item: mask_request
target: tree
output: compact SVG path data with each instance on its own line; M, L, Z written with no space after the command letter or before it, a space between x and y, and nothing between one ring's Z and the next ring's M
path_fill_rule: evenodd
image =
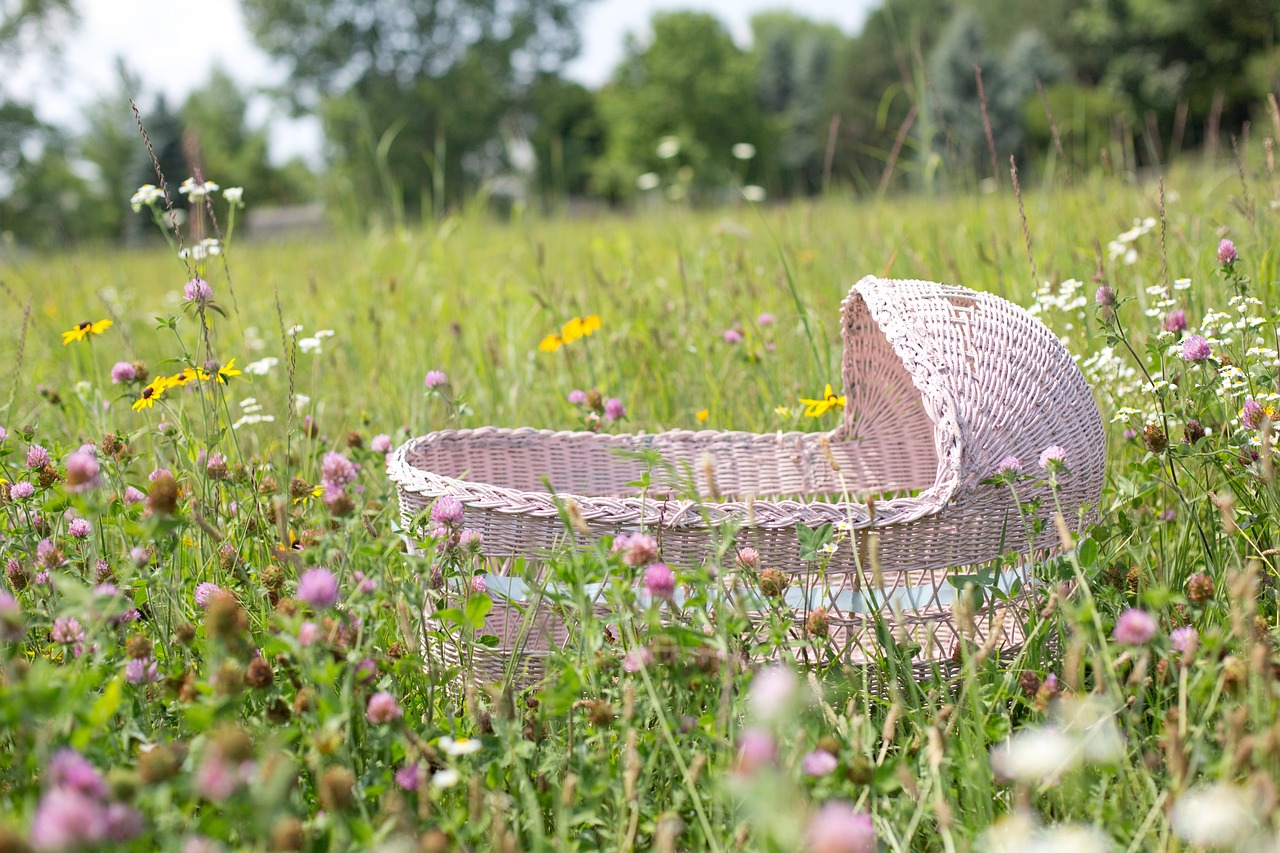
M651 22L654 37L646 45L629 37L625 57L608 85L600 93L599 102L607 137L606 154L597 170L597 188L610 195L626 195L634 191L636 177L645 172L676 172L687 166L688 182L697 190L723 186L735 172L732 147L742 141L762 148L768 144L765 125L757 103L752 63L716 18L702 12L655 13ZM676 139L678 150L669 157L659 156L659 141L666 137Z
M249 27L259 45L289 67L293 104L317 109L324 121L330 156L340 180L364 207L381 201L395 217L460 199L503 168L502 123L523 121L527 95L541 74L556 73L580 48L573 18L585 0L242 0Z

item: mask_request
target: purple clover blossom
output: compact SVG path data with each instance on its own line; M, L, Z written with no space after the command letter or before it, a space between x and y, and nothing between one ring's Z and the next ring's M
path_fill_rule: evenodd
M127 486L121 499L125 505L132 505L144 502L146 499L146 494L132 486Z
M1232 240L1223 238L1220 242L1217 251L1217 259L1220 265L1230 265L1234 263L1238 260L1238 252Z
M1010 455L1001 459L997 464L995 470L996 475L1014 476L1022 474L1022 467L1021 462L1015 457Z
M674 572L666 565L662 563L654 563L646 569L644 577L644 586L649 595L656 599L671 600L674 595L676 580Z
M751 728L744 731L739 739L736 772L740 774L749 776L775 761L777 754L776 742L769 732L760 728Z
M722 335L724 343L731 345L737 344L743 342L743 335L736 329L727 329Z
M806 849L809 853L874 853L877 848L874 826L869 814L857 810L847 802L826 802L810 819L805 831Z
M111 379L114 384L122 383L132 381L137 377L136 369L133 364L129 362L122 361L116 363L111 370Z
M1201 362L1209 359L1212 354L1211 345L1202 335L1192 334L1184 340L1182 348L1182 356L1184 360L1194 362Z
M370 446L371 451L384 454L389 453L392 449L392 440L389 434L378 434L371 439Z
M636 647L628 651L624 658L622 666L623 670L628 673L634 673L639 671L649 665L652 660L652 654L646 647Z
M194 595L195 603L202 608L207 607L210 598L218 593L222 592L222 588L215 584L210 582L204 582L197 585Z
M1178 333L1185 331L1188 327L1185 309L1178 308L1171 311L1166 315L1162 322L1162 329L1167 332Z
M49 454L45 448L37 444L32 444L29 448L26 460L26 463L29 469L38 469L42 468L49 463Z
M166 468L155 468L148 476L149 481L153 482L162 477L174 478L172 472Z
M102 799L107 796L107 787L103 778L96 768L75 749L65 748L57 752L50 761L46 778L48 786L74 790L91 797Z
M75 518L68 524L68 532L72 537L80 539L88 537L92 533L92 528L89 522L82 518Z
M428 389L433 389L448 384L448 377L443 371L437 370L430 370L425 374L424 381L424 386Z
M483 541L483 536L480 530L468 528L461 531L459 538L459 546L468 550L479 550Z
M73 645L83 641L85 634L83 627L79 621L73 617L58 617L51 628L50 637L53 642L66 645Z
M100 465L94 455L82 449L72 453L67 459L66 465L67 473L67 487L70 492L77 493L88 491L97 487L100 483Z
M69 788L53 787L46 790L41 797L32 821L29 842L36 850L69 850L101 843L106 839L108 831L107 811L99 800Z
M367 705L366 720L376 725L390 723L404 715L402 710L393 694L385 691L376 692L369 700Z
M419 785L420 775L420 765L415 763L403 767L396 771L394 776L397 786L405 791L416 791Z
M299 626L298 637L298 641L301 646L306 647L311 645L317 641L321 635L321 629L316 623L309 621L305 621Z
M63 556L59 548L52 543L48 538L40 540L37 546L36 559L38 564L50 569L55 568L61 565L63 561Z
M1174 651L1184 656L1189 656L1194 653L1198 643L1198 631L1193 627L1188 625L1173 630L1170 634L1170 643Z
M587 403L587 396L585 392L579 389L575 389L570 391L567 397L567 401L571 404L576 405L581 405Z
M343 486L355 480L358 473L358 466L353 463L343 454L336 452L329 452L324 455L322 463L322 476L324 485Z
M327 569L321 567L309 570L300 576L296 595L298 599L318 610L322 610L330 608L337 604L339 597L338 583L336 577Z
M198 277L188 281L184 287L184 299L189 302L193 302L202 305L206 304L214 299L214 294L212 286L206 281Z
M1057 445L1051 445L1043 450L1039 458L1039 466L1046 471L1050 469L1051 464L1065 465L1066 453L1065 449Z
M145 658L130 658L126 664L125 671L125 679L132 684L137 685L154 682L159 680L158 664L149 657Z
M1101 284L1095 292L1095 303L1100 306L1108 308L1114 307L1117 301L1115 292L1109 285Z
M1152 639L1156 632L1157 626L1155 619L1146 611L1135 608L1128 608L1118 618L1113 631L1113 639L1117 642L1124 645L1143 645Z
M487 594L488 590L487 581L483 575L474 575L469 582L470 590L472 594L481 595Z
M1261 425L1263 419L1266 415L1266 410L1262 405L1252 398L1247 398L1240 413L1240 419L1241 425L1247 429L1254 430L1258 429Z
M626 409L621 400L616 397L612 397L605 402L604 411L606 419L613 421L617 421L624 417L626 413Z
M0 443L2 443L7 439L8 435L6 430L2 427L0 427Z
M463 521L464 513L464 508L461 502L451 495L444 495L437 499L432 508L430 515L431 520L440 525L450 526L459 524Z
M776 317L772 313L764 312L759 315L757 319L757 324L763 327L772 326L776 321Z
M32 483L25 481L17 481L10 486L9 495L12 500L22 500L27 498L34 494L34 487Z
M836 770L838 766L838 759L828 751L821 749L817 749L803 756L801 763L802 770L807 775L817 777L828 775Z

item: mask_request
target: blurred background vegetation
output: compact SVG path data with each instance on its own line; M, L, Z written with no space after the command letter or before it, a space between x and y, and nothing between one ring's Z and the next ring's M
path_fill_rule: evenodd
M0 85L0 232L8 245L44 248L79 239L136 243L148 229L125 203L135 188L157 181L128 100L136 101L159 163L172 184L194 173L228 186L245 186L252 206L319 204L331 223L402 225L441 215L468 203L559 214L666 202L702 206L752 198L786 199L836 191L864 196L993 188L1006 181L1010 155L1026 174L1067 180L1096 171L1131 173L1183 156L1230 157L1233 137L1247 140L1249 124L1268 120L1268 102L1280 88L1280 4L1266 0L886 0L854 35L782 10L754 16L750 47L741 46L715 16L698 12L657 12L644 39L631 37L609 82L593 91L563 76L564 66L580 49L579 16L590 0L241 0L256 44L289 69L288 83L269 92L282 111L320 117L325 138L322 166L269 161L267 131L248 120L250 92L221 70L179 105L154 95L123 59L87 114L89 131L79 135L41 122L34 107ZM76 0L0 0L0 69L23 54L51 49L76 19Z

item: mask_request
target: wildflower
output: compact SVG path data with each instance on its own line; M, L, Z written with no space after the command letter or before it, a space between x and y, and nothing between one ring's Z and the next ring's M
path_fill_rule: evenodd
M601 321L598 315L589 315L584 318L574 317L565 323L561 330L560 339L564 345L579 339L590 335L601 327Z
M374 694L369 700L366 715L368 721L375 724L383 724L391 722L403 716L403 712L393 695L388 692L383 691Z
M13 500L22 500L31 496L34 492L34 487L32 483L25 481L18 481L11 485L9 491L9 497Z
M829 630L829 617L826 609L819 607L811 611L805 621L805 629L808 634L815 637L824 637L828 636Z
M1239 414L1241 425L1247 429L1254 430L1260 428L1263 418L1267 416L1266 410L1262 405L1252 398L1247 398Z
M760 203L765 201L767 197L767 192L764 188L757 185L747 185L742 187L742 196L747 202L754 203Z
M538 346L539 350L545 352L555 352L565 343L560 336L548 333L541 341Z
M82 518L76 518L71 521L68 527L68 532L72 537L81 539L89 536L92 531L90 523L86 520Z
M1210 345L1206 339L1200 335L1194 333L1184 340L1182 348L1182 356L1185 361L1200 362L1209 359L1212 353Z
M739 160L746 161L750 160L756 156L756 149L754 145L744 142L733 144L731 151L734 158Z
M152 682L159 680L158 666L156 662L148 658L132 658L126 663L125 672L125 678L129 683L137 685Z
M1145 425L1142 434L1144 442L1150 452L1157 455L1164 452L1168 446L1168 437L1160 425L1154 422L1150 422Z
M50 459L49 455L46 449L40 445L34 444L29 447L26 462L29 469L40 469L44 467L49 463Z
M751 775L775 761L777 753L776 744L772 736L767 731L757 728L751 728L744 731L739 739L736 772L745 775Z
M84 492L97 487L100 482L99 476L100 466L94 455L83 451L76 451L69 456L66 463L67 471L67 481L68 490L74 493Z
M487 580L483 575L475 575L470 580L469 587L471 594L484 595L488 592Z
M205 181L197 183L195 177L187 177L180 185L178 191L180 194L187 195L191 202L198 202L204 199L207 195L220 189L219 185L211 181Z
M709 409L701 409L694 414L699 423L704 423L708 420L709 416Z
M784 664L774 664L760 671L751 682L748 695L748 702L753 712L759 719L768 720L779 718L790 704L798 687L798 681L794 672Z
M1167 332L1178 333L1185 331L1188 327L1185 310L1180 308L1169 312L1162 321L1162 329Z
M438 789L445 789L450 788L458 784L461 779L459 772L451 768L438 771L432 775L431 780L432 786Z
M16 599L7 591L0 589L0 640L13 641L20 640L25 631L22 621L20 607ZM10 577L20 576L25 586L25 575L15 575L11 572ZM22 587L15 585L19 592Z
M58 617L54 622L50 632L50 637L53 642L66 645L78 644L83 641L85 634L83 627L79 621L73 617Z
M233 206L239 207L243 207L243 193L244 191L242 187L229 187L222 192L224 199Z
M1111 308L1115 306L1116 302L1116 295L1113 289L1105 284L1101 284L1095 292L1095 303L1100 306L1107 308Z
M424 384L427 389L431 389L448 384L448 379L445 373L439 370L430 370L425 375L424 380Z
M579 389L575 389L570 391L567 397L568 403L575 405L581 405L587 402L587 396L585 392Z
M1173 805L1170 821L1174 833L1194 847L1203 848L1242 849L1251 832L1256 829L1255 808L1245 790L1227 783L1215 783L1197 787L1183 794Z
M806 406L805 416L815 418L820 417L834 408L844 409L847 397L843 395L837 396L834 392L829 382L825 387L823 399L809 399L801 398L800 402Z
M870 815L855 809L848 803L839 801L825 803L810 819L806 828L805 838L807 853L873 853L877 848L874 828Z
M397 786L406 791L416 791L419 785L420 774L422 765L415 763L403 767L396 771L394 778Z
M482 533L478 530L468 528L461 531L459 538L459 544L463 549L470 550L480 550L483 540Z
M838 759L831 753L822 749L817 749L805 755L801 761L801 768L806 775L818 777L828 775L838 767Z
M676 578L674 572L669 567L662 563L654 563L647 568L644 577L644 586L649 595L656 599L671 600L674 594Z
M442 525L456 525L462 523L464 516L464 508L461 502L451 495L443 495L433 504L430 517L433 522Z
M767 312L762 312L757 318L757 324L763 327L772 326L776 322L776 318L774 314Z
M1154 618L1148 612L1135 608L1128 608L1118 618L1113 631L1113 640L1125 645L1142 645L1149 641L1155 634L1157 626Z
M1173 630L1170 634L1170 643L1174 651L1185 657L1192 656L1198 644L1198 632L1194 627L1187 625Z
M999 778L1027 783L1039 783L1046 779L1058 776L1072 769L1078 762L1081 756L1076 739L1055 727L1023 729L992 750L991 761L994 771Z
M130 205L135 213L140 211L143 206L151 206L165 199L165 193L153 185L148 183L141 186L130 199Z
M358 473L358 467L343 454L336 452L329 452L324 455L322 462L322 479L326 485L343 486L355 480Z
M135 411L140 411L145 408L151 408L159 398L166 386L161 383L161 378L158 378L141 390L139 398L132 404L131 408Z
M392 449L392 440L389 434L378 434L373 437L370 442L370 450L377 453L389 453Z
M759 568L760 562L760 557L756 549L749 546L736 550L735 562L740 568L748 570L754 570Z
M236 359L234 357L229 360L225 366L217 368L213 378L220 384L227 384L227 380L234 377L242 374L241 370L235 368L235 363Z
M232 795L239 783L239 779L231 766L218 755L208 755L194 776L195 790L204 798L214 802L224 801Z
M626 413L626 409L620 398L612 397L607 400L604 405L604 413L607 420L616 421L624 417Z
M198 584L195 590L194 597L195 602L199 607L204 608L208 607L209 600L212 596L223 591L221 587L211 582L205 582Z
M792 415L790 408L786 406L779 405L774 408L774 413L784 419L790 419Z
M325 568L315 568L306 572L300 577L296 597L300 600L316 609L327 609L334 606L339 600L338 582L335 576Z
M147 496L137 489L132 486L125 486L124 494L121 498L125 506L132 506L135 504L139 504L146 500Z
M646 647L637 647L628 651L623 660L622 667L625 672L630 673L635 673L648 666L652 660L652 654Z
M1238 259L1238 253L1232 240L1223 238L1220 242L1217 251L1217 259L1220 265L1228 266L1235 263Z
M30 842L33 848L40 850L66 850L99 844L106 840L108 828L106 810L99 799L93 798L73 789L55 786L45 791L41 797L34 816L30 832Z
M725 331L722 336L725 343L728 344L733 345L743 342L743 335L737 330L732 328Z
M1056 445L1051 445L1043 450L1039 458L1039 464L1042 469L1049 470L1052 464L1055 468L1065 464L1066 452L1064 448Z
M6 430L2 427L0 427L0 443L2 443L6 440L8 435Z
M201 278L195 277L188 281L184 287L184 299L189 302L193 302L199 305L203 305L212 301L214 297L214 293L210 284Z
M483 747L479 739L469 738L461 738L455 739L448 736L443 736L436 742L439 749L449 756L454 757L469 755L479 751Z
M92 336L102 334L114 323L109 319L104 319L96 322L85 321L80 323L72 329L62 332L63 346L67 345L73 341L80 341Z
M135 366L129 362L121 361L112 366L111 377L113 384L117 384L132 381L137 378L137 371Z
M1193 604L1204 604L1213 598L1215 590L1213 579L1203 572L1199 572L1192 575L1187 581L1187 597Z
M1010 455L1002 458L997 464L993 473L993 477L1000 478L1010 482L1014 480L1022 474L1022 466L1020 460L1016 457Z
M298 641L301 646L306 647L311 645L320 637L321 631L320 627L314 623L309 621L305 621L299 626L298 637Z

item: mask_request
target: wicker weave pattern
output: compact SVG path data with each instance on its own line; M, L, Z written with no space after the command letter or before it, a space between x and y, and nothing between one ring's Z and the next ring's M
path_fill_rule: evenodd
M388 472L399 488L402 519L406 527L437 498L449 493L465 504L465 525L480 530L488 557L535 556L561 546L570 538L559 518L556 500L574 502L589 532L571 534L581 540L645 527L658 537L663 560L678 566L701 564L713 551L713 529L732 521L741 523L736 545L756 547L764 564L791 573L800 585L815 583L799 554L797 527L845 522L855 531L830 560L821 583L834 604L840 591L860 587L870 535L875 535L885 598L907 589L924 603L893 618L909 636L922 632L931 657L945 657L955 645L944 580L947 569L987 565L1007 551L1048 553L1057 545L1052 524L1029 543L1007 489L982 484L1002 458L1013 454L1031 471L1045 446L1060 445L1071 471L1058 496L1068 521L1098 502L1105 470L1103 423L1083 376L1057 338L1033 316L999 297L954 286L867 277L854 285L842 306L843 379L848 401L843 422L832 434L687 431L624 435L495 428L434 432L404 444L388 461ZM642 474L639 463L616 456L615 450L655 449L705 499L687 500L688 489L655 474L655 487L644 497L625 486ZM862 639L867 616L834 614L833 624L847 631L855 648ZM1054 503L1047 490L1019 489L1023 501L1042 496L1047 515ZM1006 638L1016 640L1016 625L1007 625Z

